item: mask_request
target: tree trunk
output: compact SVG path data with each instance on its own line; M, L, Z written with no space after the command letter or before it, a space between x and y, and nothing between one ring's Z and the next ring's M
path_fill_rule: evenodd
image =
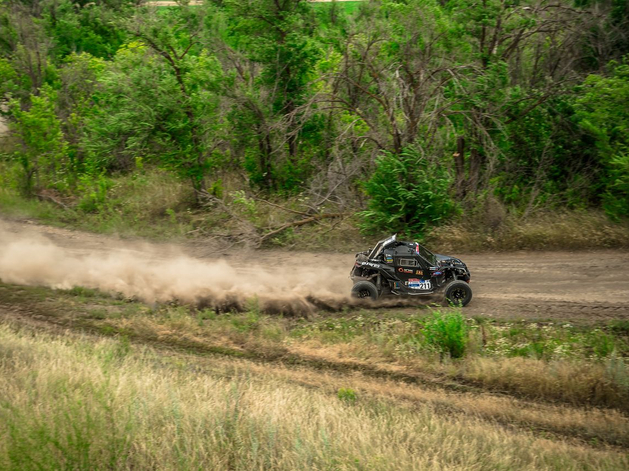
M480 152L479 152L478 148L474 147L470 150L469 169L469 176L467 188L468 193L474 194L477 192L480 179L480 174L482 163L481 164L482 156Z
M269 134L262 130L258 130L258 142L260 154L260 171L262 172L263 180L263 187L268 190L272 189L273 185L273 181L271 157L271 143Z
M461 136L457 138L457 150L454 155L455 169L455 186L456 196L457 200L462 200L465 195L465 138Z

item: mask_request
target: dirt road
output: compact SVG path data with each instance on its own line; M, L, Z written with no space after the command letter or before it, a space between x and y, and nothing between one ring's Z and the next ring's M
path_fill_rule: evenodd
M270 299L286 299L294 295L304 299L315 296L338 304L344 302L351 287L348 273L353 263L353 254L290 252L274 250L260 251L223 250L219 247L197 241L178 245L123 241L110 237L38 225L32 223L0 220L0 279L7 282L65 287L83 282L93 287L122 291L132 285L131 295L160 300L168 296L179 297L208 295L204 290L210 285L211 295L217 297L219 293L255 295ZM467 263L472 273L473 300L464 311L469 316L480 315L504 318L565 319L584 321L597 321L609 319L629 319L629 252L606 250L586 252L526 252L475 254L453 253ZM159 267L147 272L148 265Z

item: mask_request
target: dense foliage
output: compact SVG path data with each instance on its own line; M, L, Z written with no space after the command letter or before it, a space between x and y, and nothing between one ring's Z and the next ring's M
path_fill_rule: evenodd
M629 3L617 0L390 0L321 4L297 0L208 0L202 6L156 7L138 1L0 0L0 110L8 120L19 145L3 154L11 177L4 177L29 196L45 190L75 196L85 210L98 211L98 202L106 198L109 179L120 173L133 173L147 165L169 171L188 182L197 197L218 187L224 175L238 175L250 191L284 195L302 193L315 200L335 202L345 210L363 210L363 226L421 234L426 226L456 214L456 207L476 208L478 198L490 194L524 214L539 206L602 207L613 219L629 216L629 70L624 58L629 51Z
M414 149L407 149L397 155L386 152L376 159L376 168L371 177L365 184L365 190L371 197L368 203L368 210L362 213L365 230L381 230L386 227L392 232L401 233L407 231L413 234L421 234L425 231L427 224L436 223L452 214L454 207L454 202L449 194L451 180L446 168L424 158Z

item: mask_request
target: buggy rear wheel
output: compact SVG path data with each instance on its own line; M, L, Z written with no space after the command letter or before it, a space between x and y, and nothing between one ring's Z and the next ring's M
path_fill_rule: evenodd
M378 298L378 291L375 285L368 281L357 281L352 288L351 293L352 297L362 299L367 299L375 302Z
M455 306L459 306L464 307L471 301L472 297L472 291L468 283L464 281L460 280L454 280L447 285L445 289L445 298L448 303Z

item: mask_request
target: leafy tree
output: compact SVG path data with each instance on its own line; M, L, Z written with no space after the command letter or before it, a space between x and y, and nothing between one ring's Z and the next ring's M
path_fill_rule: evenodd
M120 48L113 61L100 76L98 89L94 95L95 106L88 121L84 147L98 165L111 170L127 170L134 167L136 158L144 157L190 181L193 188L197 192L203 189L205 178L212 167L221 141L221 117L218 108L217 84L220 80L221 70L215 58L199 44L198 36L201 20L185 8L168 10L165 14L156 15L151 12L129 21L126 27L138 39Z
M19 89L19 84L20 78L9 60L0 57L0 97L4 97L4 96L13 92Z
M13 4L0 4L0 53L10 64L13 69L17 74L18 78L13 84L18 86L12 90L17 98L21 100L23 105L27 105L30 94L37 94L40 87L45 84L54 85L58 77L56 67L49 55L52 44L52 40L47 35L41 21L37 18L29 14L29 8L18 3Z
M458 75L459 66L452 62L448 44L454 33L452 26L443 16L441 6L430 0L412 0L407 3L386 2L379 8L370 6L365 8L352 26L347 41L342 46L342 59L329 74L333 79L329 101L368 128L363 139L374 144L380 149L400 153L402 149L418 140L434 143L439 136L439 129L446 126L444 111L450 107L443 94L443 86Z
M126 39L126 33L120 26L120 19L131 15L134 2L129 1L111 0L96 2L85 0L57 0L47 3L42 15L48 33L55 40L51 52L56 58L61 59L73 53L88 53L93 56L101 58L111 58Z
M621 64L610 63L611 72L609 77L598 75L591 75L585 80L582 93L577 102L577 118L582 128L595 139L598 157L605 170L602 195L603 206L606 212L612 217L629 216L629 109L627 105L629 101L629 63L625 62Z
M21 149L16 154L16 158L21 167L22 173L21 189L25 195L30 196L41 187L48 186L56 186L62 189L65 184L67 144L61 130L61 123L55 112L56 92L48 86L44 86L40 91L40 96L31 96L31 108L23 111L17 101L10 102L14 120L12 127L21 144Z
M289 190L299 186L301 178L299 169L307 168L299 154L305 131L309 128L314 129L309 121L312 115L308 100L310 93L310 82L314 79L313 68L320 54L320 49L312 37L314 25L314 14L305 0L250 0L246 1L226 1L227 6L234 20L228 42L261 69L251 68L246 72L240 68L231 92L238 111L232 118L243 119L244 123L237 123L237 128L247 124L256 134L257 145L248 151L249 155L255 155L258 159L249 160L248 168L255 182L267 189L283 187Z
M349 14L334 4L315 9L305 0L213 0L191 9L184 0L176 8L160 9L131 0L7 0L0 2L0 112L7 115L18 138L22 188L29 195L46 186L82 193L82 188L98 188L85 207L96 211L103 205L112 173L131 171L144 161L184 177L199 196L219 170L238 174L250 185L272 193L304 192L313 210L332 201L348 210L365 205L364 229L385 227L417 233L454 213L453 196L470 208L489 190L526 214L539 204L601 205L613 217L627 216L628 183L626 103L627 65L600 66L628 52L627 2L616 0L579 0L571 3L546 0L386 0L362 3ZM368 200L364 205L360 188L363 181Z
M592 16L567 4L541 0L508 1L498 0L483 0L479 3L468 0L455 0L446 4L454 20L468 40L467 67L463 78L450 91L459 103L455 108L457 128L460 133L457 155L457 182L464 181L460 197L466 193L473 196L489 183L501 161L508 159L506 151L515 148L506 133L508 124L512 130L535 109L563 92L563 82L572 78L575 65L579 57L578 40L587 29ZM522 155L535 155L535 148L517 150ZM536 168L538 164L534 160L528 164L530 169ZM457 48L458 53L465 52L463 48ZM518 145L527 144L520 139Z
M98 84L107 65L105 60L95 57L88 53L72 54L65 58L64 62L59 71L60 83L58 94L59 117L62 121L64 135L69 145L70 157L75 172L80 173L85 171L84 163L85 153L81 143L84 133L85 121L94 108L94 99Z

